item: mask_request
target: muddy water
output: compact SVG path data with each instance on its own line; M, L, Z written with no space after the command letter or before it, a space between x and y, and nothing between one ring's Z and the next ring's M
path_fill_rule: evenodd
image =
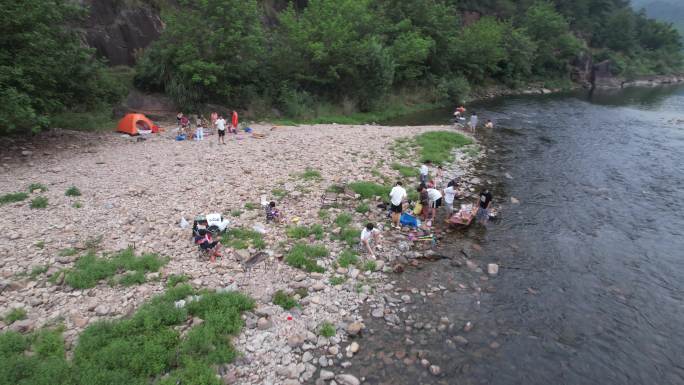
M684 87L626 91L600 95L570 95L534 98L509 98L475 106L482 120L492 117L498 128L477 134L488 152L478 169L484 183L489 183L504 214L498 222L451 234L439 245L439 253L451 257L395 276L394 289L388 293L402 322L395 328L366 314L370 331L361 338L361 351L354 359L353 372L376 384L684 384ZM450 111L435 111L394 123L439 123L448 120ZM498 276L490 277L464 264L466 255L483 269L492 262L502 265ZM441 368L438 375L431 374L421 363L422 358ZM402 302L401 295L409 295L411 303ZM472 323L472 330L463 330L467 321ZM513 196L521 203L510 203Z

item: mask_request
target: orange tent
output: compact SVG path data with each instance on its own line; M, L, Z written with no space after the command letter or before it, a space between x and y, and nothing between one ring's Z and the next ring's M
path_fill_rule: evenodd
M120 132L126 133L130 135L138 135L140 130L151 131L152 133L156 133L159 131L159 127L158 127L143 114L132 113L128 114L122 118L118 124L117 131Z

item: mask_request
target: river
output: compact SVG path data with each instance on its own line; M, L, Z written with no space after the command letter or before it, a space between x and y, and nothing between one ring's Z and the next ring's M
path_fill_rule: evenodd
M485 229L479 226L448 235L437 251L454 258L469 255L486 270L487 262L502 265L497 277L486 277L445 259L393 277L396 295L409 292L415 300L401 311L402 327L391 328L367 315L370 332L361 340L362 348L354 365L369 384L658 384L684 384L684 154L684 87L628 90L594 95L573 94L538 97L511 97L473 105L482 121L491 117L498 127L476 134L487 154L478 167L480 178L491 186L497 205L502 207L502 218ZM422 124L445 123L451 111L433 111L404 118L395 124ZM422 357L441 368L437 377L419 364ZM429 286L443 285L447 289L423 296L410 290L429 292ZM439 327L441 317L448 317L449 328ZM473 330L463 331L464 323L471 322Z

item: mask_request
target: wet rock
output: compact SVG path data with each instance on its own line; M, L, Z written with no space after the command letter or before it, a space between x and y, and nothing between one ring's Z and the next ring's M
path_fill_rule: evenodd
M351 336L355 336L359 334L364 328L365 327L363 323L359 322L353 322L347 326L347 333Z
M349 346L349 351L354 354L358 352L360 348L360 345L356 342L352 342Z
M430 373L433 375L437 376L441 373L441 369L439 366L435 365L431 365L429 368Z
M373 309L371 313L372 317L377 318L382 318L384 315L384 309L380 307Z
M336 376L335 375L333 372L326 370L322 369L319 374L319 378L323 380L323 381L327 381L332 379Z
M473 325L469 320L464 326L463 330L466 332L472 331Z
M498 273L499 269L499 265L494 263L490 263L487 268L488 274L492 276L496 276Z
M519 204L520 202L517 198L513 197L510 198L512 204Z
M458 335L455 338L454 336L454 341L461 345L467 345L469 342L465 337Z
M335 381L342 385L360 385L360 381L354 376L350 374L340 374L335 376Z
M489 346L491 349L495 350L500 348L500 344L498 342L494 341L490 343Z

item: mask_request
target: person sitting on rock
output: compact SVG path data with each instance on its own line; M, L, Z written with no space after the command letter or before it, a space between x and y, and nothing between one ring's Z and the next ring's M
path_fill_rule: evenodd
M273 221L277 223L279 223L281 219L281 217L279 211L276 207L276 203L272 200L266 207L266 218L267 222Z
M210 253L210 260L212 263L216 261L216 257L221 257L220 251L221 245L219 241L213 241L212 235L208 230L204 229L199 229L198 234L194 239L196 244L203 250Z
M380 237L380 231L374 228L374 226L372 223L368 223L364 228L361 233L360 239L361 241L361 246L365 248L373 259L375 258L374 249L378 242ZM370 244L373 243L373 245Z

